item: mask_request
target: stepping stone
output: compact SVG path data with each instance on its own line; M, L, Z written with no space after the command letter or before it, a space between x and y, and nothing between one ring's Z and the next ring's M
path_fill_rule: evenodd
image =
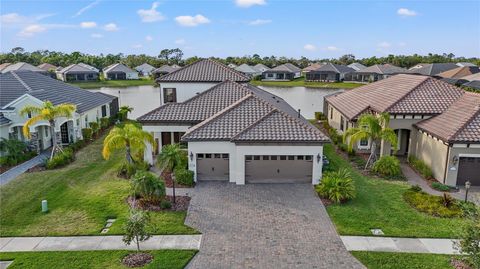
M13 263L13 261L0 261L0 269L5 269L9 267L9 265Z
M101 233L103 234L108 233L109 229L107 228L103 228L105 229L102 229Z
M116 219L107 219L106 223L107 222L108 223L112 223L116 221Z
M110 228L112 226L113 222L107 222L107 225L106 223L105 228Z
M372 229L370 230L372 234L377 236L384 235L384 232L380 229Z

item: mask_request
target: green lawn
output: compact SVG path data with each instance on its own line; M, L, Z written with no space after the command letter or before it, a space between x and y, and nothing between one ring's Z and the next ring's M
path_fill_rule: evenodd
M429 254L396 253L384 252L361 252L353 251L352 254L369 269L444 269L454 269L450 264L451 256L447 255Z
M120 251L73 251L69 252L65 251L51 252L24 252L0 253L0 260L15 260L8 268L11 269L44 269L48 268L65 269L102 268L111 269L128 268L121 263L122 258L132 252L119 250ZM147 251L154 256L154 260L149 264L143 268L160 268L179 269L184 268L197 252L194 250L159 250L157 251Z
M404 201L402 195L410 186L405 182L374 179L364 176L347 161L334 152L333 145L329 144L324 147L325 153L333 166L337 168L344 167L350 171L354 179L357 192L357 197L350 201L344 204L327 206L327 210L331 218L335 224L338 232L343 235L371 235L370 228L381 228L386 236L403 237L453 238L457 238L461 227L463 220L459 218L451 218L453 219L433 217L419 212L414 209Z
M305 82L304 77L300 77L291 81L251 81L250 83L254 85L262 86L285 87L293 87L300 86L316 88L338 88L349 89L358 87L364 85L364 84L357 83L335 82L334 83L330 82Z
M133 80L103 80L92 82L70 82L69 84L82 88L87 89L94 89L102 87L128 87L133 86L152 85L156 85L155 81L151 79L147 79L141 78L143 79Z
M108 234L121 234L123 225L128 215L128 206L125 201L130 191L129 180L116 178L116 166L121 163L123 156L122 152L117 152L107 162L101 157L102 139L97 140L76 154L77 159L67 167L55 170L24 174L0 188L0 236L49 236L72 235L98 235L108 218L117 218ZM156 234L190 234L197 233L194 229L184 225L185 212L156 212L151 214L153 227L152 232ZM41 202L47 198L50 212L46 214L41 213Z

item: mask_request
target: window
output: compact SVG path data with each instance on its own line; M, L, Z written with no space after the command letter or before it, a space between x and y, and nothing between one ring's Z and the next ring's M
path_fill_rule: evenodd
M48 137L49 135L48 127L44 127L44 131L45 137Z
M260 156L253 156L253 159L256 160L260 160Z
M343 116L341 116L340 123L340 128L343 132L344 130L344 120Z
M221 154L214 154L214 158L218 158L216 159L221 158Z
M229 159L229 155L227 154L222 154L222 158L225 159Z
M246 158L245 156L246 160L252 160L252 156L246 156Z
M88 127L88 115L85 115L85 126Z
M212 154L205 154L205 158L209 159L212 158Z
M304 156L299 155L298 157L297 155L297 160L303 160L304 158Z
M270 159L273 160L277 160L277 156L270 156Z
M273 73L269 73L268 72L267 77L272 78L273 78L274 74Z
M102 117L106 117L107 115L107 109L106 105L104 105L101 107L102 113Z
M76 124L79 128L80 126L80 120L78 117L76 120Z
M331 106L330 111L330 119L333 119L333 109Z
M280 160L286 160L286 156L285 155L281 155L280 158Z
M295 158L295 156L288 156L288 160L294 160Z
M204 158L204 154L197 154L197 158L200 159Z
M27 116L28 119L32 118L32 116L31 112L29 112L28 111Z
M359 145L363 147L367 147L369 142L368 139L362 139L359 141Z
M312 160L312 156L311 155L307 155L306 157L305 155L305 160L310 161Z
M163 89L164 99L164 103L177 102L176 93L176 88L165 88Z
M267 155L261 157L263 158L261 159L265 160L269 160L269 156Z

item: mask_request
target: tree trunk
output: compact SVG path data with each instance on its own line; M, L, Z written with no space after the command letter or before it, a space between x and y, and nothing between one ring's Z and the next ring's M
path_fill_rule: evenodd
M50 121L50 127L49 125L50 131L50 133L52 137L52 150L50 158L50 160L54 158L53 157L57 152L58 151L62 152L62 148L58 144L57 138L55 130L55 121Z
M137 247L137 251L140 252L140 249L138 236L135 236Z
M173 197L173 204L177 203L176 202L175 186L175 176L173 171L175 170L173 168L171 174L172 181Z
M375 162L377 158L376 147L376 142L372 140L371 152L366 164L364 170L366 170Z
M133 163L133 159L131 155L131 150L130 145L128 142L126 145L126 159L129 164L132 164Z

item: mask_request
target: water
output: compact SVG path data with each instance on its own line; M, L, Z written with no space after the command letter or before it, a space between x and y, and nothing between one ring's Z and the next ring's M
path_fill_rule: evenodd
M271 87L261 86L261 88L282 98L290 104L293 108L301 110L301 113L305 118L310 119L314 118L314 113L318 111L323 112L323 102L324 96L340 91L339 89L317 88L295 87ZM160 106L160 88L148 85L143 86L138 86L123 88L104 87L93 91L97 91L119 97L119 105L122 106L126 105L134 108L133 112L129 114L129 118L135 119Z

